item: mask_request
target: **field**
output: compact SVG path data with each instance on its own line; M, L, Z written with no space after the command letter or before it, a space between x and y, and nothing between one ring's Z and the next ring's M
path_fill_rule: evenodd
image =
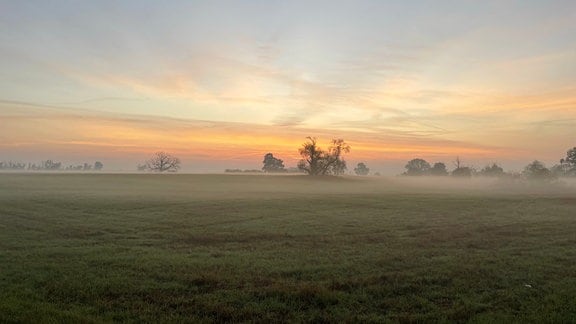
M210 322L214 321L291 322L515 322L576 323L576 190L569 185L544 187L475 180L418 180L394 178L336 178L314 179L301 176L210 175L0 174L0 322Z

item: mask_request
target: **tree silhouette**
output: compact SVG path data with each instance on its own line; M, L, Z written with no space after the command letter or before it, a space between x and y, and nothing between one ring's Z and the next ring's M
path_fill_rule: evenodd
M488 165L483 168L483 169L479 171L480 175L484 176L493 177L500 177L504 175L504 171L502 167L501 167L495 163L491 164L493 165Z
M456 157L455 161L453 162L455 167L455 168L452 172L452 176L459 177L471 177L472 175L473 170L469 167L463 167L461 161L459 157Z
M441 162L438 162L433 165L433 166L429 171L431 175L438 176L447 176L448 174L448 172L445 164Z
M469 167L459 167L452 171L452 176L459 177L471 177L473 172L473 170Z
M418 158L410 160L405 166L406 170L405 174L403 175L414 176L419 176L428 174L428 173L430 169L430 164L426 161L423 159Z
M339 175L343 175L347 169L347 165L346 161L341 159L337 159L331 166L326 174Z
M527 179L532 180L548 181L554 179L554 175L552 173L541 161L535 160L524 168L523 174Z
M103 169L103 165L100 161L96 161L94 164L94 170L99 171Z
M272 153L267 153L264 157L262 170L265 172L284 172L285 168L282 160L274 157Z
M364 176L369 174L370 169L364 164L366 163L358 163L356 169L355 167L354 172L357 174L355 175L360 175Z
M565 163L568 163L572 168L576 167L576 147L574 147L569 150L568 150L566 154L566 158L564 159Z
M327 152L321 149L317 144L316 138L311 137L307 137L307 140L299 150L299 152L303 159L299 161L298 168L310 175L338 175L343 173L346 169L346 163L341 157L343 153L348 153L350 150L350 146L342 139L336 139L332 140L332 144L329 148Z
M552 168L553 173L558 175L565 176L576 176L576 146L567 151L566 156L560 160L560 165L557 165Z
M155 153L146 163L146 169L150 171L157 172L177 172L180 167L180 160L176 157L164 152L160 151Z

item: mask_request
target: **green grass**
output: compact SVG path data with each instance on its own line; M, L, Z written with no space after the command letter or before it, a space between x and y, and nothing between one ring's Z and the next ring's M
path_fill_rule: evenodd
M0 322L199 322L225 321L278 322L510 322L561 323L576 322L576 192L571 187L500 189L488 183L435 181L436 187L401 179L311 178L296 176L0 174Z

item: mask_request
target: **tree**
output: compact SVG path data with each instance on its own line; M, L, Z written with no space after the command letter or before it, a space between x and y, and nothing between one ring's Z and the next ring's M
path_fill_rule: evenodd
M567 164L565 163L561 163L555 165L550 168L551 173L555 176L553 177L562 177L567 176L570 174L570 170Z
M42 161L41 168L41 170L60 170L62 165L62 163L60 162L55 162L52 160L45 160L47 161Z
M100 161L96 161L94 164L94 170L99 171L103 169L103 165Z
M345 174L345 172L347 169L347 164L345 160L341 159L337 159L334 163L330 168L326 174L330 174L338 176L341 175Z
M176 157L164 152L159 151L155 153L146 163L146 169L150 171L157 172L176 172L180 167L180 160Z
M563 176L576 176L576 147L573 148L567 151L566 156L566 157L560 160L560 165L556 166L553 167L555 173L559 173Z
M565 163L567 163L572 167L576 167L576 147L574 147L567 151L566 158L564 159Z
M274 157L272 153L267 153L264 157L262 170L265 172L284 172L285 168L282 160Z
M452 171L452 176L459 177L471 177L472 175L473 170L469 167L459 167Z
M554 176L551 171L547 168L545 166L541 161L535 160L524 168L523 174L527 179L532 180L548 181L554 179Z
M307 137L307 140L299 150L299 152L303 159L298 162L298 168L303 171L312 176L321 175L338 175L343 173L346 169L346 164L341 155L350 151L350 146L342 139L333 139L331 145L327 151L322 150L317 144L316 138L311 137Z
M469 167L465 167L461 166L461 161L459 157L456 157L454 164L455 168L452 172L452 176L461 177L471 177L472 175L473 170Z
M355 174L358 175L363 176L368 175L370 170L365 164L366 163L358 163L356 168L354 170Z
M426 161L422 159L418 158L409 161L405 166L405 167L407 171L403 174L405 175L412 176L419 176L428 174L428 173L430 169L430 164Z
M501 167L495 163L491 164L493 165L488 165L484 167L484 168L479 171L480 175L490 177L500 177L504 175L504 171L502 167Z
M461 166L461 161L459 157L460 156L457 156L453 163L455 167L455 169L459 169Z
M436 162L430 170L430 174L436 176L447 176L448 174L448 172L445 164L441 162Z

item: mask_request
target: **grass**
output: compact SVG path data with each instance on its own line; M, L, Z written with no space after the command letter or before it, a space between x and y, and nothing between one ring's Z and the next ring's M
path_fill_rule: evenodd
M403 179L311 178L296 176L201 175L142 175L0 174L0 322L279 322L509 322L566 323L576 321L576 192L571 187L502 189L489 183L434 181L434 186Z

